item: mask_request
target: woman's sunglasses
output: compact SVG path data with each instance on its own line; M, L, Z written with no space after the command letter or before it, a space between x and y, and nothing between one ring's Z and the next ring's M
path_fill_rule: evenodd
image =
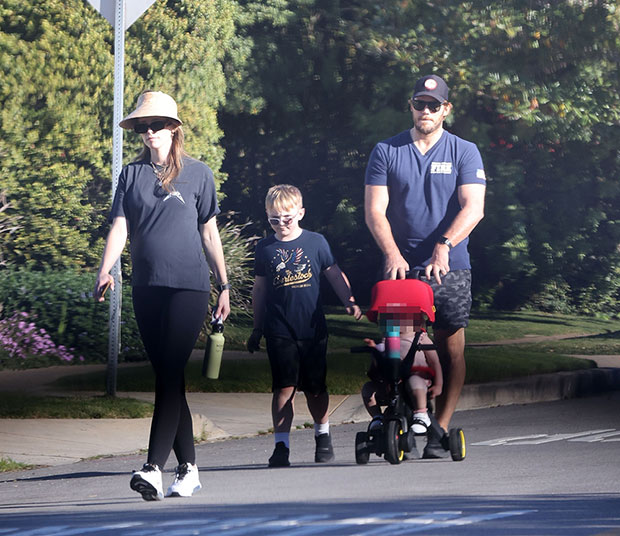
M443 103L436 101L412 100L412 107L417 111L423 111L426 107L432 113L436 112L442 107Z
M138 123L134 125L134 131L139 134L147 133L149 129L153 132L159 131L166 127L167 123L168 122L159 120L153 122L149 124L145 123Z

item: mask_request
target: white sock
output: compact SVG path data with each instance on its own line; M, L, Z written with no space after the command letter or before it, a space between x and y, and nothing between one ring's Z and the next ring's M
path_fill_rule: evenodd
M314 423L314 427L315 437L320 435L323 434L328 434L329 432L329 421L325 423Z
M277 432L273 435L275 435L275 441L276 445L279 442L284 442L285 446L289 449L289 433L287 432L281 432L277 433Z

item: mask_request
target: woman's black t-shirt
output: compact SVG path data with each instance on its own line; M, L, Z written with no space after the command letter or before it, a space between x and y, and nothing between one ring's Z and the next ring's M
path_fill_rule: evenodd
M110 221L119 216L125 217L128 223L132 264L132 286L159 286L209 291L209 268L203 250L198 225L205 223L219 212L212 170L200 161L186 157L181 172L172 182L173 192L168 194L160 185L152 165L148 160L131 163L122 169L110 215Z

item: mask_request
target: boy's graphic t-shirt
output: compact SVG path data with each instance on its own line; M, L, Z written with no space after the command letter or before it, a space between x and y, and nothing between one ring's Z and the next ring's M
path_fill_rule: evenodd
M327 328L320 300L320 276L323 271L336 263L326 239L320 234L304 230L296 240L282 242L273 235L262 240L257 244L255 258L255 275L265 277L267 282L266 311L264 329L265 336L292 338L296 340L320 338L327 336Z

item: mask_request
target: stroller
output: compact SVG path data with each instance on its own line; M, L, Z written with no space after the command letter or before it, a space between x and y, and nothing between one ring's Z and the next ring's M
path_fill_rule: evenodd
M405 386L408 378L413 374L418 374L432 381L435 372L429 367L412 367L416 351L428 349L428 345L423 345L418 342L423 331L416 330L412 346L405 358L400 360L400 323L410 324L419 326L424 315L432 322L435 317L435 309L433 303L433 291L429 285L421 281L413 279L380 281L372 289L371 305L367 313L368 320L378 324L385 339L385 352L369 347L352 348L351 352L371 352L378 366L378 371L389 386L390 400L382 414L383 426L376 428L368 427L367 431L357 433L355 443L355 458L357 464L367 464L371 453L382 456L391 464L399 464L405 458L406 454L415 450L415 435L412 429L413 419L413 403ZM426 433L429 439L432 433L439 441L444 450L449 451L453 461L462 461L466 456L465 437L462 428L453 428L447 433L443 430L432 413L430 399L428 403L430 423ZM413 322L416 315L420 315L417 322Z

